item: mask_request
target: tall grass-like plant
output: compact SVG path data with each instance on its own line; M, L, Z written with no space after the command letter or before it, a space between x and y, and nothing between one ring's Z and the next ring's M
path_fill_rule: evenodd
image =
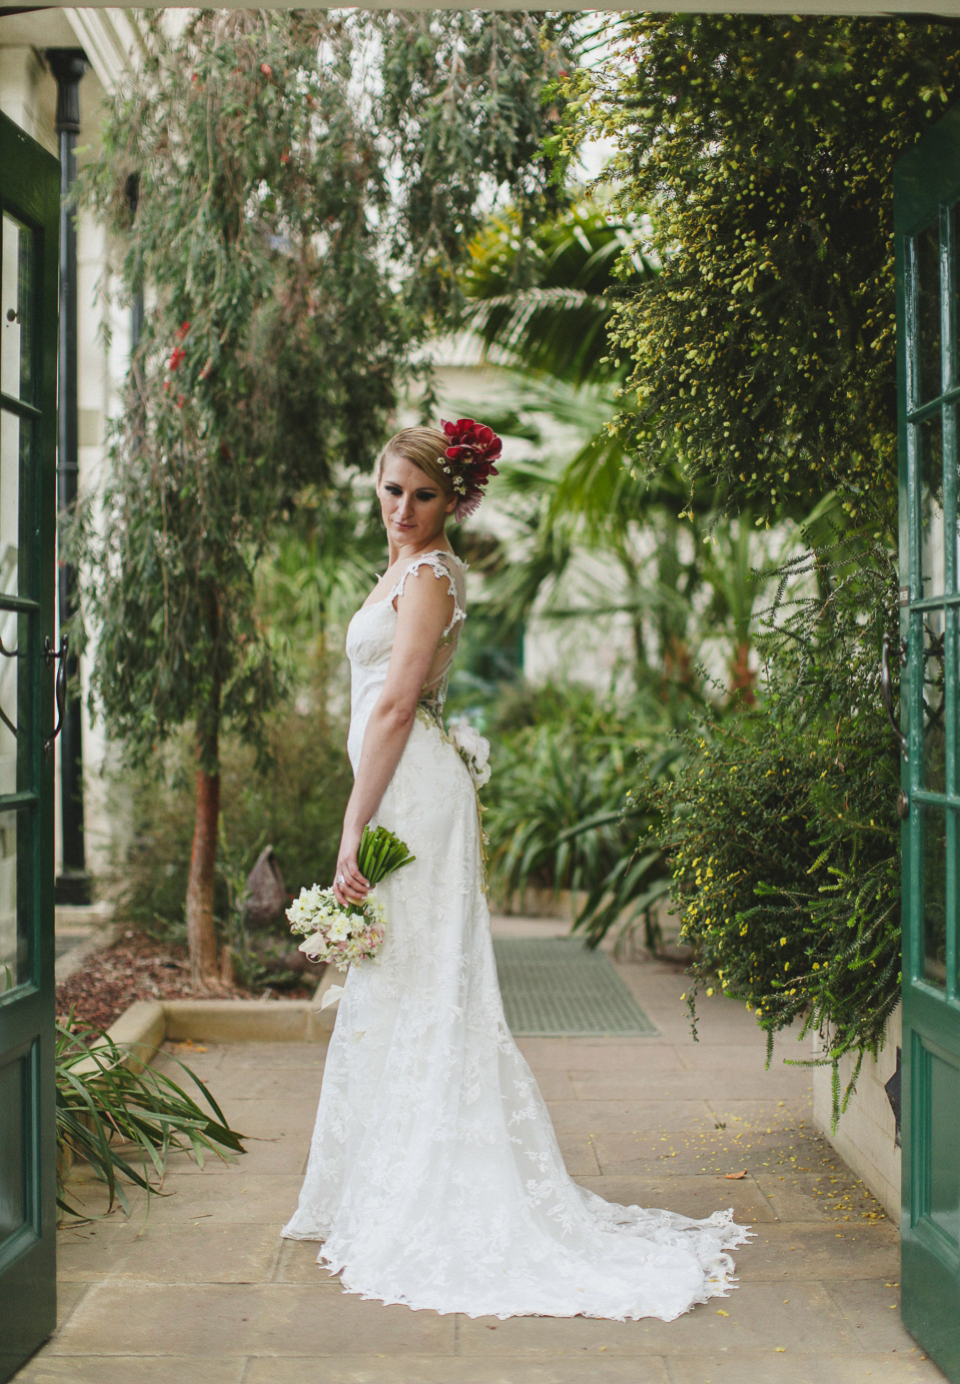
M209 1109L205 1110L169 1076L148 1067L138 1072L123 1064L127 1055L105 1032L71 1021L57 1024L56 1058L57 1205L65 1214L81 1219L91 1219L71 1201L66 1183L69 1163L74 1155L86 1161L107 1187L110 1211L117 1202L129 1214L130 1206L121 1179L126 1179L150 1194L158 1192L172 1151L188 1149L202 1168L207 1152L231 1162L243 1150L242 1136L231 1128L215 1099L185 1063L177 1063L197 1087Z
M655 819L649 807L624 790L632 779L640 752L663 774L680 750L669 742L669 725L664 707L652 699L634 698L628 710L579 686L549 686L508 698L493 729L495 759L484 822L490 839L490 870L492 887L507 903L526 888L585 891L588 898L573 925L593 947L615 926L620 939L643 923L645 944L654 948L660 940L654 906L669 890L669 873L658 843L637 849L638 838L645 840Z
M618 850L620 810L624 770L629 762L629 750L620 740L610 735L587 740L547 724L515 737L503 752L498 771L501 776L500 788L486 818L493 847L491 862L494 880L508 895L529 885L555 889L583 889L608 866ZM594 830L585 829L586 822L594 822Z

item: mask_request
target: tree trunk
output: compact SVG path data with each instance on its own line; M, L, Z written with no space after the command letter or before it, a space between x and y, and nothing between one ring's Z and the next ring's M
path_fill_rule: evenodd
M750 643L746 641L738 641L734 657L730 666L732 699L746 706L753 706L755 702L755 690L756 674L750 667L749 661L751 649Z
M187 931L192 981L195 986L206 988L216 985L219 979L216 939L213 916L214 886L220 803L220 773L211 773L202 767L202 758L196 774L196 815L186 901Z
M196 814L186 903L187 931L192 983L199 988L216 987L220 981L213 910L216 857L218 844L220 804L219 737L221 706L221 689L217 666L221 625L219 600L215 588L207 590L207 631L210 639L212 677L207 701L198 714L196 729Z

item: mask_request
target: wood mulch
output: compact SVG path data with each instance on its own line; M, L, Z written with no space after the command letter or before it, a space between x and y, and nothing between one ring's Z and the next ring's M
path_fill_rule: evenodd
M250 991L238 983L219 986L215 989L200 989L192 986L186 947L157 940L131 930L113 945L90 956L81 968L56 988L56 1012L61 1020L66 1019L72 1007L75 1019L105 1030L136 1000L203 998L264 998L266 991ZM281 991L283 998L311 998L315 987L299 986Z

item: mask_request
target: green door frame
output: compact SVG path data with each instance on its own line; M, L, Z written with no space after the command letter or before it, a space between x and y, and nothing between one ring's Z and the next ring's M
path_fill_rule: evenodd
M957 411L960 406L957 329L960 174L960 108L952 110L899 161L894 171L898 341L901 633L905 660L900 699L907 726L907 757L901 768L907 812L903 825L902 1282L904 1323L952 1381L960 1381L960 1159L957 1155L957 1127L960 1122L960 983L958 943L960 896L960 574L958 570Z
M0 484L0 531L5 541L0 564L0 617L11 648L1 657L14 688L0 719L0 857L9 855L15 842L16 861L0 888L0 970L0 1381L7 1380L52 1331L56 1321L55 1237L56 1150L54 1056L54 905L53 762L47 744L53 730L51 652L54 638L58 269L60 179L59 162L0 114L0 244L4 297L0 327Z

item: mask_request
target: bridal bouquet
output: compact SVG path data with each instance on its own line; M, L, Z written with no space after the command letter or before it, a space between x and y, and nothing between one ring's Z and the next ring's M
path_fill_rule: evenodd
M476 788L481 789L491 778L491 769L489 763L490 745L486 738L481 735L466 717L462 716L450 722L448 729L448 734L451 741L460 754L466 764Z
M351 962L376 958L383 944L385 932L383 907L372 891L362 904L340 905L330 887L322 888L317 884L303 889L286 913L292 931L305 937L298 947L314 962L330 961L344 971ZM415 860L405 844L382 826L373 830L368 826L364 829L357 855L358 868L373 887L396 870Z

